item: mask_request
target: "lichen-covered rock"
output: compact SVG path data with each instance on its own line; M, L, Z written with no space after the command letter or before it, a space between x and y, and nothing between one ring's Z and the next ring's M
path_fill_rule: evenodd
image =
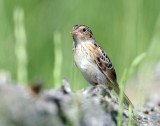
M85 89L79 90L81 91L72 92L68 83L67 79L64 79L62 87L59 89L42 90L39 84L35 85L31 87L22 86L15 84L8 79L7 78L4 73L0 75L0 126L117 126L118 112L119 106L118 99L110 94L106 88L102 86L97 86L95 87L91 86ZM160 124L160 105L158 101L150 98L147 103L145 107L139 110L137 108L133 111L134 115L132 119L132 125L143 126L155 126ZM127 126L128 122L128 111L126 106L122 116L122 125Z
M137 120L137 125L140 126L138 125L143 126L160 126L160 98L156 95L150 95L150 96L147 101L145 106L142 108L140 108L134 111L135 113L135 117Z

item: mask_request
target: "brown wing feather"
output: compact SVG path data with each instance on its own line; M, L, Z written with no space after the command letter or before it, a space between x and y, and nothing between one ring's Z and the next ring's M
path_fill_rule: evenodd
M110 82L108 83L110 87L114 89L117 94L119 95L120 91L120 90L119 86L117 82L116 73L114 68L108 56L104 50L99 46L96 47L98 48L95 48L94 54L95 58L95 62L96 62L99 68L107 78ZM129 107L130 104L133 108L134 107L132 103L129 99L125 94L123 91L123 93L125 101Z
M117 84L117 79L116 81L117 77L116 79L116 73L114 68L108 56L104 50L99 46L96 48L95 54L94 52L95 56L95 59L98 66L99 68L100 66L100 68L103 72L109 81L114 84Z

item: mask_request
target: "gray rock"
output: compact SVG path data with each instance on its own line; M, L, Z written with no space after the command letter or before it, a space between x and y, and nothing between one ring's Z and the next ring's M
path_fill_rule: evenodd
M0 78L5 78L5 81L0 80L0 126L116 126L118 117L119 103L118 99L114 96L109 93L111 92L103 86L97 86L95 87L91 86L76 92L71 91L69 83L67 79L63 80L62 88L58 89L42 90L39 84L32 87L28 87L17 85L10 81L7 81L7 77L4 76L6 74L0 74ZM146 106L140 109L136 108L133 111L134 115L132 118L132 125L143 126L156 126L160 125L160 100L156 98L150 97L147 101ZM128 122L128 111L126 106L123 111L122 118L122 125L127 126Z

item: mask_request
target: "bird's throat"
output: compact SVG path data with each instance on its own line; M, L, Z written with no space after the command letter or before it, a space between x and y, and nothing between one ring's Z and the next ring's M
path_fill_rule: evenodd
M74 44L76 48L77 44L81 41L80 40L77 36L73 36Z

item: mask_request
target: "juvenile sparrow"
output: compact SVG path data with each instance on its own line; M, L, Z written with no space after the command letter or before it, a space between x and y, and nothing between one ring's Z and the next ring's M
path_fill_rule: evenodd
M90 84L94 86L99 85L105 85L109 90L114 89L114 90L119 96L120 90L120 89L116 79L116 73L114 68L108 56L104 50L100 47L96 41L90 28L84 25L75 25L70 33L72 34L74 42L73 43L73 55L74 61L76 65L80 70L84 77ZM124 94L125 103L128 105L131 105L133 108L133 105L127 96Z

